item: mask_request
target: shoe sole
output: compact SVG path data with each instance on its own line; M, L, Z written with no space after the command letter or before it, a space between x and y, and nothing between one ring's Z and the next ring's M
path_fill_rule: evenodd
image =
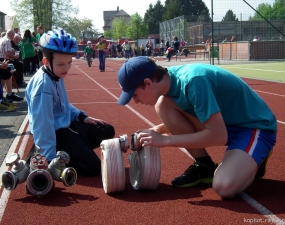
M213 178L204 178L200 179L195 182L187 184L181 185L177 185L173 184L173 186L181 188L192 187L193 187L199 184L200 183L209 184L213 182Z

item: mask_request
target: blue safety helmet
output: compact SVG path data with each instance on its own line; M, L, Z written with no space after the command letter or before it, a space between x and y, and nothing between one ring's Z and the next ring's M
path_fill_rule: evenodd
M78 49L78 48L75 37L74 39L71 34L67 33L63 30L54 30L52 31L48 31L48 33L44 33L41 37L39 43L40 47L43 52L55 52L65 54L73 54L77 53Z

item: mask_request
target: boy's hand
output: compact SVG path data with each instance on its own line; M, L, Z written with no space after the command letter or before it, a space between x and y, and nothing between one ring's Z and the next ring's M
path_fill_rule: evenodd
M137 137L138 137L138 140L142 146L143 147L148 146L159 147L163 147L167 146L167 144L166 142L169 137L169 136L162 135L152 130L148 130L150 129L146 130L141 130Z
M83 121L84 123L89 124L97 125L98 123L101 124L106 124L106 122L104 120L92 118L93 117L86 117Z

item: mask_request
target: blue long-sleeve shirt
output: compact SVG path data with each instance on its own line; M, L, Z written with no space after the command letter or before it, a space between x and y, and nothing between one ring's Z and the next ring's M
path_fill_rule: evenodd
M85 113L76 108L71 104L69 103L66 91L64 85L64 79L49 75L47 70L42 67L31 79L26 89L26 97L28 105L28 115L30 128L34 139L35 144L41 148L41 154L45 156L49 162L56 157L56 135L55 131L61 128L65 128L69 127L71 121L79 121L78 115L85 115L82 117L86 117Z

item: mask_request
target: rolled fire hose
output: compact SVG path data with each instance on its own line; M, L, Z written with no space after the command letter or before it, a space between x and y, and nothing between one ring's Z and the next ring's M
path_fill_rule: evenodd
M152 147L148 146L144 147L139 146L137 139L137 133L132 134L131 148L133 151L130 158L130 180L132 187L136 190L154 190L158 187L160 179L161 171L160 152L160 148Z
M123 135L118 138L111 139L102 141L100 146L102 150L101 153L101 162L102 180L103 186L105 193L120 192L124 191L125 187L125 170L124 161L123 157L122 152L126 152L128 147L128 140L127 135Z

